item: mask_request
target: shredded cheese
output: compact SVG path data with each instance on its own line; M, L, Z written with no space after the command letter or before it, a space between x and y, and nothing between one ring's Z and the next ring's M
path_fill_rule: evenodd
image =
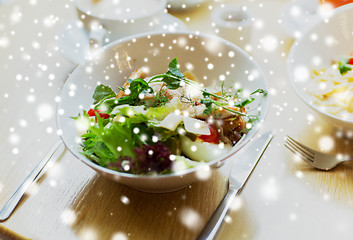
M330 114L349 120L353 120L353 69L341 75L339 70L337 69L337 65L333 64L333 65L327 68L323 69L314 69L312 73L312 77L314 85L310 87L307 91L313 98L313 103L318 106L319 106L321 110Z

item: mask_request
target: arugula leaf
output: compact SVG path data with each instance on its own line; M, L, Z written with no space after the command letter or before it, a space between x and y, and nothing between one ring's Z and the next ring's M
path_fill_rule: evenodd
M97 86L93 95L94 103L92 104L95 104L106 99L111 98L116 96L116 93L108 86L101 84Z

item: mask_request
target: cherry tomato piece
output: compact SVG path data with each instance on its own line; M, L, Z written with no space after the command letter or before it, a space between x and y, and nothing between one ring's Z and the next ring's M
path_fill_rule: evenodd
M348 60L348 64L353 65L353 58L351 58Z
M203 135L199 136L200 139L206 142L217 144L218 144L219 140L219 136L218 129L215 127L211 125L209 125L210 133L212 134L208 135Z
M87 113L88 115L92 117L93 116L95 116L95 112L97 112L101 118L102 118L106 119L110 117L110 115L106 113L105 113L100 112L103 110L97 110L89 109Z

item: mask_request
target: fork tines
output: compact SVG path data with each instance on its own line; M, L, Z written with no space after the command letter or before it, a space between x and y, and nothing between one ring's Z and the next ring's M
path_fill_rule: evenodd
M315 162L314 161L315 152L314 152L309 148L298 142L289 136L287 135L285 139L285 147L291 151L293 153L301 158L305 161Z

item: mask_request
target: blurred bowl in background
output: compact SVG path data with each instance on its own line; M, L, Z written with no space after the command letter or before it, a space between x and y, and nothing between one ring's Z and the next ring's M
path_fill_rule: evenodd
M304 32L317 22L320 18L322 13L320 11L320 5L318 0L300 0L296 1L290 1L283 6L282 12L279 18L281 21L281 25L284 31L290 36L294 38L300 38Z
M329 67L333 61L343 56L349 56L353 51L353 4L349 4L335 9L329 17L323 19L305 32L300 38L295 41L288 55L287 69L290 83L301 100L302 100L319 115L336 127L346 132L352 133L353 129L353 119L345 119L329 113L323 108L313 103L314 99L308 92L308 88L313 84L313 80L311 74L314 68L321 69Z
M167 0L167 7L169 10L179 12L183 11L187 11L203 4L209 1L210 0Z

